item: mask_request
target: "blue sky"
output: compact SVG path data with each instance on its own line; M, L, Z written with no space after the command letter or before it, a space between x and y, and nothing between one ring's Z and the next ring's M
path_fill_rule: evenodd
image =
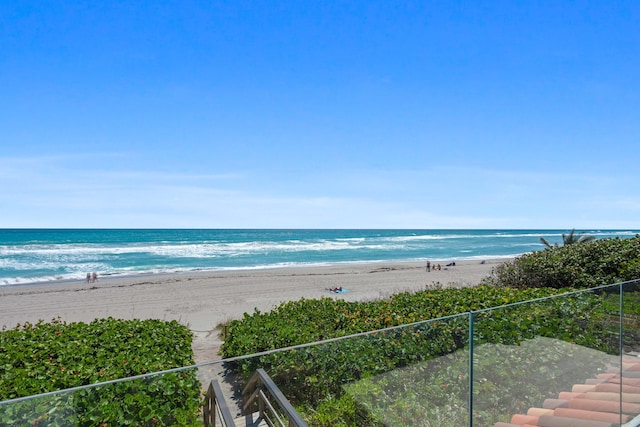
M500 1L438 2L346 1L342 2L232 1L22 1L4 0L0 6L0 227L410 228L638 228L640 215L640 3L633 1Z

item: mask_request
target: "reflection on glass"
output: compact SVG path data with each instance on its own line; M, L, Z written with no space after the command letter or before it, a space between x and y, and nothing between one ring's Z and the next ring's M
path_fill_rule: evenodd
M493 426L495 422L527 422L528 417L547 417L558 416L555 410L565 415L571 399L586 397L575 393L592 392L590 382L598 379L598 375L616 367L619 361L619 340L618 313L609 313L602 310L603 300L610 297L618 298L618 287L613 287L572 293L478 312L473 314L473 393L472 410L474 426Z

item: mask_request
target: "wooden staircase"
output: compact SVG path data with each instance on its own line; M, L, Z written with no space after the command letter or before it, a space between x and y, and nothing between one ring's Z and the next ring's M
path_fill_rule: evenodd
M214 427L218 426L227 427L308 427L306 423L295 410L279 389L263 369L258 369L254 374L243 391L243 401L242 416L234 419L226 402L219 384L217 380L212 380L205 397L205 402L203 410L204 427Z

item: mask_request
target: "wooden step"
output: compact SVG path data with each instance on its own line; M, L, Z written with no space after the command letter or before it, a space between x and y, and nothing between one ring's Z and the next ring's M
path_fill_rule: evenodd
M255 413L244 416L239 417L234 420L236 427L269 427L266 421L261 418L259 412L255 412Z

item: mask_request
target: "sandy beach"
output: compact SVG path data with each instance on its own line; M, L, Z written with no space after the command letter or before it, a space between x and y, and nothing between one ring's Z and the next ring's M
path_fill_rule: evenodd
M381 263L336 265L332 266L229 271L221 272L199 272L107 278L100 278L97 283L73 282L22 285L0 287L0 325L10 329L23 322L49 321L55 318L68 322L82 321L87 322L103 317L176 320L189 327L194 333L194 351L197 364L219 359L218 350L220 343L215 326L232 319L237 319L257 309L264 312L285 301L326 297L355 301L364 301L382 298L403 291L418 291L437 283L446 286L475 286L505 259L488 260L482 261L458 261L455 266L447 267L441 262L442 270L427 272L423 263ZM335 295L327 290L339 286L349 291Z

